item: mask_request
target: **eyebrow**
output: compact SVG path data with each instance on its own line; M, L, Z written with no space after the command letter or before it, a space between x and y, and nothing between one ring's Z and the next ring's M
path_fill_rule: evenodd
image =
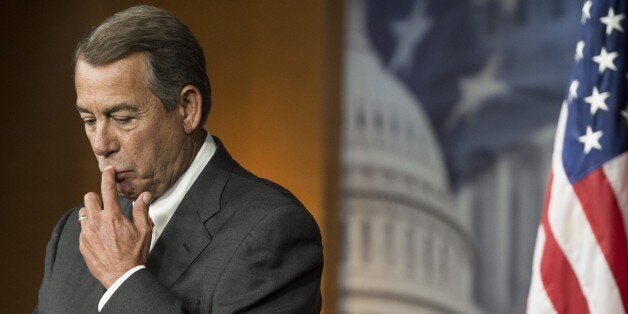
M104 115L109 115L115 112L122 111L127 111L136 112L140 110L136 106L126 103L120 103L105 109L103 112ZM93 113L89 110L85 108L78 105L76 105L76 110L80 113L86 113L90 114Z

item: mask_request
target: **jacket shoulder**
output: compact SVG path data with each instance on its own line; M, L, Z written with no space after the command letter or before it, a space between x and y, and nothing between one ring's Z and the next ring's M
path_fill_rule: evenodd
M290 205L294 205L305 208L295 195L281 185L267 179L258 177L240 166L236 166L223 191L222 200L225 204L240 203L240 202L257 204L255 207L269 208Z

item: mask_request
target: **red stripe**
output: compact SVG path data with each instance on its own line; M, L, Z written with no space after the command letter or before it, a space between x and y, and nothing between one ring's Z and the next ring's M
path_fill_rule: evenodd
M623 304L624 310L628 310L628 249L621 210L611 186L602 168L599 168L574 185L574 189L578 197L598 243L614 276L616 282L619 289Z
M551 187L553 184L553 174L550 173L549 181L547 187L544 208L542 218L542 224L546 237L540 266L541 270L541 278L546 292L555 309L559 313L589 313L588 305L577 278L562 250L559 246L551 230L548 217L549 203L551 196Z

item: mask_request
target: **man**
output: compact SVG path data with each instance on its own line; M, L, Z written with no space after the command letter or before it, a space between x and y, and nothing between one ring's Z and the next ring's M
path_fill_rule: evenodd
M244 312L295 313L318 312L321 305L320 284L323 262L320 233L313 218L294 196L274 183L256 177L242 168L232 159L218 139L208 135L203 127L210 109L210 90L202 49L187 27L167 12L150 6L137 6L117 13L92 30L78 45L75 56L76 107L85 125L85 130L102 173L101 194L86 193L83 206L69 211L55 227L46 251L45 272L35 312L52 313L177 313L181 312L222 313Z

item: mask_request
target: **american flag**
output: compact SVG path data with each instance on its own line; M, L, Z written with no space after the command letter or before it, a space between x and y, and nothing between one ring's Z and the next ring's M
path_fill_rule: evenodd
M587 0L582 7L582 35L576 46L575 64L566 98L563 104L555 140L552 165L540 227L538 231L527 310L531 313L624 313L628 311L628 153L628 129L626 47L627 43L626 20L628 0Z
M578 33L579 5L572 0L498 0L476 1L444 0L367 0L366 4L367 14L366 28L369 42L381 63L416 99L427 116L444 153L453 190L472 182L494 166L490 160L496 160L507 151L530 140L532 134L554 124L559 113L562 90L572 68L570 56Z

